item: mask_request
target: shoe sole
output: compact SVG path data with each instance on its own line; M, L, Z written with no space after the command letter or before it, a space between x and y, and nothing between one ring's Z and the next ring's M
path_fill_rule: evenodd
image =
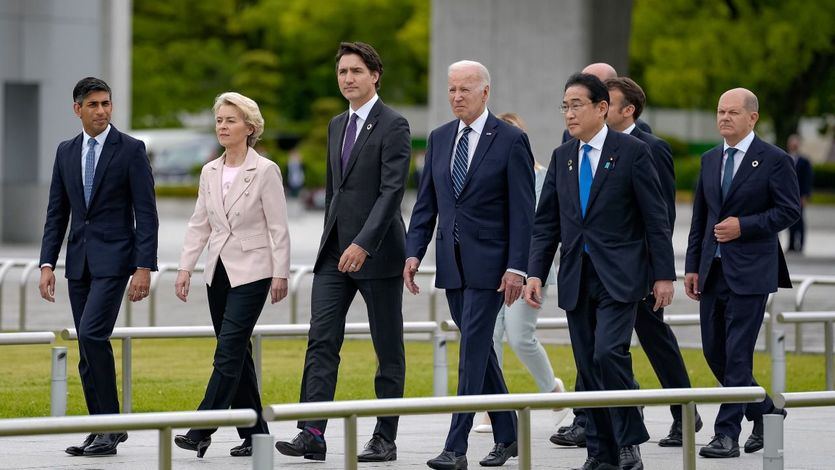
M740 454L738 450L737 451L726 454L719 455L715 454L704 453L700 450L699 455L705 458L737 458L741 455Z
M658 442L658 446L663 447L682 447L682 444L683 445L681 441L676 442L674 441L672 442L662 440Z
M275 447L278 452L284 455L294 457L303 457L304 459L318 461L324 461L327 454L321 453L300 453L292 448L283 446L282 443L276 443Z
M554 444L567 447L573 447L584 448L586 447L586 443L584 440L582 443L578 443L570 441L564 440L554 439L553 437L548 440Z
M397 461L397 456L395 452L394 454L388 455L382 458L372 458L357 456L357 462L380 462Z
M763 449L763 446L761 445L754 448L744 448L744 452L749 454L757 452Z

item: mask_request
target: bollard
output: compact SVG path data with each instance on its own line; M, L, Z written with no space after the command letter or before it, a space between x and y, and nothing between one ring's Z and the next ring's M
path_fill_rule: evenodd
M344 467L345 470L357 470L357 417L355 414L344 418L344 438L345 442Z
M771 393L774 394L786 392L786 369L785 346L785 335L783 330L775 329L772 333L771 358L772 362L772 376Z
M272 470L274 467L274 453L273 449L274 443L274 439L272 435L268 434L254 434L252 437L252 444L253 470Z
M252 339L252 347L254 358L254 363L258 388L259 396L262 392L262 336L255 334Z
M443 331L439 327L435 331L433 339L433 362L434 366L433 387L433 397L446 396L448 388L448 373L447 360L446 337Z
M52 347L52 374L50 396L50 416L66 416L67 400L67 347Z
M122 339L122 408L122 413L132 413L132 341L130 337L127 337Z
M783 470L784 466L783 430L784 422L784 416L777 414L769 414L763 416L764 434L763 470Z

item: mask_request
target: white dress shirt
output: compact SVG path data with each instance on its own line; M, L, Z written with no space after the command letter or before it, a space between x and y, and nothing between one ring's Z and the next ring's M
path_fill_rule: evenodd
M468 170L472 161L479 139L482 134L489 113L486 107L481 115L472 122L469 126L471 130L468 135L468 153L467 168ZM462 137L464 128L468 127L466 124L459 120L458 131L453 146L452 155L450 161L450 170L452 173L455 157L455 152L461 137Z
M353 139L356 140L364 125L372 108L379 99L377 93L367 102L358 109L354 110L349 107L348 121L346 121L346 130L351 118L355 113L357 116L357 122L356 120L357 130ZM343 135L343 144L341 148L344 148L345 140Z
M636 125L636 124L634 121L631 125L626 128L623 132L625 134L631 135L632 131L635 129Z
M735 176L740 166L742 161L750 146L754 138L755 134L752 130L749 134L734 146L732 147L738 150L734 155L733 174ZM725 165L728 157L727 150L731 147L725 140L723 147L723 152L722 163L720 173L720 185L724 179Z
M588 142L584 142L580 139L578 150L578 164L582 165L583 152L583 147L586 143L593 148L588 153L591 166L592 176L594 177L601 155L603 146L608 133L608 126L604 124L601 130ZM578 182L580 177L580 171L578 171Z
M99 161L107 137L112 125L108 125L104 131L94 138L97 143L95 148L94 171ZM89 144L91 137L82 129L83 140L81 150L82 182L86 174L86 155L89 149Z

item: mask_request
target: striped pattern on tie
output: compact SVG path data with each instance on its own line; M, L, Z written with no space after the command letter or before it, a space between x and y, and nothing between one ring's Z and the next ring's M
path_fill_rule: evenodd
M467 125L463 130L455 150L452 172L453 188L457 200L463 188L468 168L469 139L468 134L473 129ZM456 221L453 228L454 239L456 243L459 241L459 234L458 225Z
M88 207L89 207L92 190L93 186L95 170L95 149L97 142L93 137L88 140L88 150L85 157L84 192L85 202Z

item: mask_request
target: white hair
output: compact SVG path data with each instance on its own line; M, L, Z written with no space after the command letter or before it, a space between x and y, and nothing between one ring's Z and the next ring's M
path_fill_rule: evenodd
M466 69L473 69L480 81L483 88L490 85L490 75L488 69L482 64L478 62L469 60L461 60L450 65L448 69L448 76L452 74L455 71L462 71Z
M212 111L216 114L221 106L225 105L229 105L238 109L243 116L245 123L253 128L253 133L247 137L247 146L253 147L263 132L265 123L257 103L253 100L245 96L235 92L225 92L218 96L215 101Z

